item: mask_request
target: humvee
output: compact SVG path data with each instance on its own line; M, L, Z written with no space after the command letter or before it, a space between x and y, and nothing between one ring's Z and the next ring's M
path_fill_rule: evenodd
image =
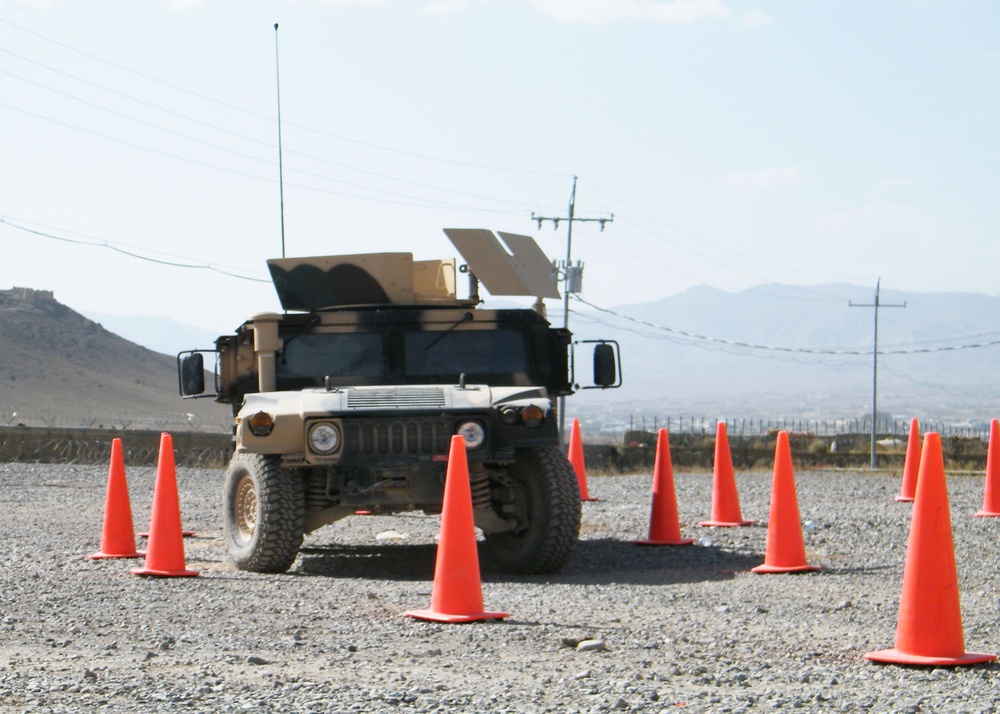
M554 268L531 237L500 232L505 248L488 229L446 229L446 233L467 263L459 266L455 260L414 261L409 252L269 260L268 267L284 313L256 313L232 334L217 338L214 349L185 351L178 355L180 391L184 397L209 396L233 406L235 446L223 487L223 525L229 556L239 569L276 574L292 567L306 534L350 515L417 511L441 513L450 437L461 434L466 443L475 525L484 532L484 553L502 570L519 573L551 573L564 566L578 538L581 514L579 481L560 444L556 400L581 388L607 388L620 385L620 355L614 341L594 341L594 384L582 387L574 383L571 333L545 320L543 298L559 298ZM479 281L493 294L535 297L533 308L485 309L480 306ZM215 355L214 392L206 394L204 353ZM460 273L469 274L468 298L458 298L456 284Z

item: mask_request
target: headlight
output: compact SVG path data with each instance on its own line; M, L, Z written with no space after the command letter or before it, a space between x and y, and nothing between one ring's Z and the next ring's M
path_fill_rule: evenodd
M262 437L269 435L273 429L274 425L274 418L269 414L263 411L260 411L250 416L246 422L249 429L255 436Z
M329 455L337 450L341 441L339 429L334 424L323 422L314 425L309 429L308 436L309 447L315 452L322 455Z
M506 425L511 426L519 423L521 418L519 409L512 406L505 406L500 409L499 416L501 422Z
M475 421L468 421L459 425L456 433L464 438L467 450L473 450L482 446L485 442L486 435L485 430L481 424Z

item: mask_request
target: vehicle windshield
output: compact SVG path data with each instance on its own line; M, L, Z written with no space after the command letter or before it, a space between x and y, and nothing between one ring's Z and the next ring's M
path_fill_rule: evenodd
M480 378L495 384L524 382L530 363L525 335L519 330L453 330L449 331L406 331L399 333L303 333L287 343L279 358L278 377L287 386L321 385L326 376L335 384L348 385L354 380L368 384L396 380L409 383L432 383L456 380L463 372L469 380Z
M285 346L278 369L279 375L285 378L321 378L328 375L335 376L379 377L386 373L382 334L373 333L320 334L308 333L299 335Z
M528 371L528 363L523 333L511 330L488 331L480 330L456 330L445 334L432 332L409 332L404 335L405 372L408 376L457 375L463 373L468 375L483 374L523 373Z

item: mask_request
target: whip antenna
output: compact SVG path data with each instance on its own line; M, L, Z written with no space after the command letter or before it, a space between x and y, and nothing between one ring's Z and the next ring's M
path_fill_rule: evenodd
M279 190L280 212L281 236L281 254L282 258L286 258L285 243L284 210L283 191L282 143L281 130L280 78L278 44L278 30L279 26L277 22L274 24L275 36L275 62L276 74L277 108L278 144L279 174Z

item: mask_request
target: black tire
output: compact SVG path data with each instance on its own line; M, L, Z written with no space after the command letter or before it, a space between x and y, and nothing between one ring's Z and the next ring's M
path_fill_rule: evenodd
M581 499L578 480L571 464L557 446L517 450L516 461L509 469L509 474L514 483L517 501L527 515L526 527L512 532L486 533L484 550L493 563L506 572L525 574L542 574L558 572L567 562L579 537L581 514Z
M235 454L230 463L224 484L223 513L224 533L231 560L241 570L263 573L281 573L287 571L295 561L303 540L305 503L302 480L296 475L281 468L278 458L256 454Z

